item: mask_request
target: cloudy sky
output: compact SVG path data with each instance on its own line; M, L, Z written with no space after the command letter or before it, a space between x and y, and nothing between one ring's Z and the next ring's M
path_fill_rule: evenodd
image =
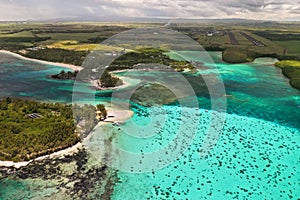
M274 20L295 20L300 21L300 0L0 0L0 21L15 20L45 20L61 18L74 19L101 19L105 20L114 19L123 19L126 17L177 18L242 18L251 19Z

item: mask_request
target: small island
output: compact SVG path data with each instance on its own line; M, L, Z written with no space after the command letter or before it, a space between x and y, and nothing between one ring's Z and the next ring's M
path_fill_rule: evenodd
M186 69L195 69L195 67L190 63L186 61L179 61L172 59L165 53L169 52L162 49L146 48L139 48L135 50L136 51L126 53L118 58L112 63L108 69L111 71L128 69L132 69L136 66L140 64L152 64L150 63L160 64L171 67L175 70L181 72L179 71L183 71Z
M99 81L97 82L98 86L97 88L108 88L115 87L123 85L123 81L117 77L112 75L108 70L105 70L101 77Z
M77 75L78 75L79 70L78 72L78 70L72 71L67 71L67 72L64 70L60 70L62 71L58 74L52 75L51 78L56 79L62 79L71 80L75 80Z
M167 55L164 54L168 52L161 49L145 48L140 48L134 51L126 53L115 60L103 73L101 77L97 82L96 88L100 90L104 88L112 88L120 86L125 83L118 77L113 75L112 72L119 70L124 70L133 69L137 66L139 66L142 64L151 64L153 63L160 64L171 67L176 71L181 72L187 69L191 70L196 68L192 64L186 61L177 61L171 58Z

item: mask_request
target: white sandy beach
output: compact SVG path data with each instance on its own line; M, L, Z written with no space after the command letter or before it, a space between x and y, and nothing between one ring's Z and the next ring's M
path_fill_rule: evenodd
M103 122L99 122L98 126L104 125L106 124L118 122L119 123L124 123L124 122L132 117L134 113L130 110L118 110L108 109L108 114L109 118L108 118ZM55 152L49 155L42 156L35 159L34 160L42 160L46 158L54 158L61 157L65 155L71 155L78 152L78 150L84 147L83 142L80 142L75 145L60 151ZM68 68L74 70L80 70L83 68L82 67L61 63L57 63L39 60L35 59L27 58L15 53L9 51L1 50L0 49L0 53L3 53L8 54L21 59L37 62L44 64L54 65L57 66ZM0 161L0 167L12 167L19 168L28 165L29 163L33 161L32 159L31 161L25 162ZM123 81L123 85L117 87L111 88L103 88L104 90L107 89L115 89L127 87L130 84L125 81ZM96 87L97 87L97 79L96 81L92 81L92 85ZM90 138L88 137L83 140Z
M25 57L16 53L15 53L8 51L4 50L0 50L0 53L3 53L8 54L21 59L35 62L42 63L40 64L52 65L60 67L68 68L74 70L78 70L78 71L82 70L82 67L69 64L61 63L52 62L46 61L35 59Z
M18 168L23 167L27 165L31 162L35 160L37 161L42 160L48 158L58 158L67 155L71 155L78 152L78 151L84 147L84 144L83 146L84 141L82 141L73 146L70 147L53 153L49 155L42 156L30 161L24 162L1 161L0 162L0 167L13 167ZM103 122L99 122L97 126L100 126L108 124L117 122L120 123L124 123L124 122L132 117L134 113L130 110L115 110L111 109L110 111L108 108L108 114L109 118L108 118ZM88 137L87 137L83 140L87 140L90 138Z
M120 110L108 109L108 116L107 114L108 118L103 122L113 122L111 123L118 122L123 123L129 119L134 115L134 112L130 110Z

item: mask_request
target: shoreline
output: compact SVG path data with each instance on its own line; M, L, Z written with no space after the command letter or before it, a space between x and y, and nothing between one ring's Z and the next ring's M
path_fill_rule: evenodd
M125 80L127 78L125 77L116 75L115 73L117 73L123 71L129 71L127 70L118 70L120 71L115 71L109 72L114 76L120 79L121 81L122 79L123 84L118 86L112 87L100 87L98 83L99 83L99 80L91 80L90 83L92 86L93 87L100 91L102 90L106 91L104 90L112 90L121 89L131 86L132 84Z
M0 53L2 53L10 55L15 57L18 58L29 61L36 62L43 64L57 66L57 67L61 67L71 69L75 71L79 71L83 69L81 66L77 66L69 64L54 62L47 61L41 60L30 58L28 58L16 53L4 50L0 50Z
M102 91L109 90L113 90L125 88L131 85L123 79L121 78L123 77L117 77L120 78L122 80L123 84L115 87L100 87L98 83L98 80L91 80L90 82L91 86L97 90L98 91L104 90Z
M62 150L52 153L48 155L38 157L29 161L18 162L8 161L1 161L0 159L0 168L3 167L13 167L19 169L19 168L27 166L29 164L34 161L39 161L43 160L47 158L56 158L61 157L67 155L72 155L76 153L81 149L84 148L84 141L89 139L90 137L90 133L89 135L80 142L79 142L74 145ZM128 120L133 116L134 112L130 110L120 110L108 109L108 116L111 116L106 119L107 120L101 121L94 127L94 129L100 126L106 125L109 124L115 124L124 123Z

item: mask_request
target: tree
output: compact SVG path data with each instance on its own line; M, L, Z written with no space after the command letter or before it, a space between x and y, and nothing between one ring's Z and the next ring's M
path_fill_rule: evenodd
M107 111L105 107L106 106L102 104L98 104L96 107L97 111L100 111L101 112L101 116L105 119L107 118Z

